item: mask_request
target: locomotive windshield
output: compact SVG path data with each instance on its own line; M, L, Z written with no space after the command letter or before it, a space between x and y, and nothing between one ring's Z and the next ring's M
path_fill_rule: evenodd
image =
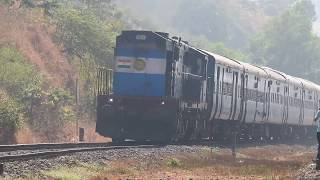
M165 84L166 62L166 42L165 38L153 32L143 31L124 31L117 39L115 51L115 65L114 84L116 84L114 91L114 95L131 96L165 96Z

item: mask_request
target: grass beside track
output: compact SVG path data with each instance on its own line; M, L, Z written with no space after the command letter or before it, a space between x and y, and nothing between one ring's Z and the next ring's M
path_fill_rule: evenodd
M44 171L37 177L30 175L26 179L52 179L75 180L82 179L97 180L106 179L110 180L129 179L217 179L221 180L232 179L259 179L263 180L282 179L293 179L299 170L311 161L315 154L314 148L298 145L289 146L287 145L267 145L265 146L239 148L237 152L237 159L233 159L230 149L203 147L200 153L177 153L171 156L165 157L154 155L149 156L156 157L149 161L122 159L115 161L107 161L103 164L90 164L77 162L70 166L62 166L48 171Z

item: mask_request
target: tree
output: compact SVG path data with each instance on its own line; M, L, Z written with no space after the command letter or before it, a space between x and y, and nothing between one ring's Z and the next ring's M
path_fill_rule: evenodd
M186 31L190 33L199 35L203 34L209 41L214 42L223 42L229 47L241 49L247 41L249 36L248 33L249 29L244 27L240 25L242 21L238 18L240 15L239 9L226 6L224 1L212 1L206 0L200 1L188 0L182 2L178 9L174 18L175 20L173 26L178 30L184 32Z
M65 7L59 9L55 16L56 20L57 28L56 36L58 40L64 47L66 52L70 55L78 58L82 61L87 60L94 60L95 63L104 65L110 63L113 53L113 49L115 42L116 31L114 25L100 20L91 12L87 11L83 11L70 7Z
M265 26L265 30L257 35L251 40L250 49L252 62L269 66L289 74L318 81L314 75L318 73L315 68L319 64L320 54L318 50L320 46L320 40L312 32L312 21L314 20L315 14L314 7L310 0L299 0L292 7L280 16L276 17Z

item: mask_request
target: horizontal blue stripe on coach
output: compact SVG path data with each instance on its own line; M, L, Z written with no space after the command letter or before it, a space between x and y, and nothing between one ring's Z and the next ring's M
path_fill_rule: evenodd
M125 73L117 72L114 74L113 89L115 95L124 96L148 96L157 97L164 96L165 94L165 76L160 74L153 74L131 73Z
M145 50L130 48L116 48L116 56L131 57L151 58L162 59L166 59L166 53L165 51L161 51L158 49L149 49Z

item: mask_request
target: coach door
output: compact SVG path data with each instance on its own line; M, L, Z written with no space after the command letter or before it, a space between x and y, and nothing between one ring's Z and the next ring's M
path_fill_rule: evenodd
M281 97L281 101L283 104L283 118L282 122L285 124L287 124L288 118L289 102L288 104L289 98L289 87L287 83L284 83L284 95L285 96Z
M226 120L230 120L230 116L233 109L232 99L233 91L234 84L233 83L234 78L233 75L233 69L230 67L223 67L222 70L222 79L221 86L222 84L221 102L219 115L219 119Z
M243 109L241 114L242 122L245 122L246 120L247 113L248 97L248 75L246 71L245 71L243 75L243 92L242 96L243 104Z
M268 122L269 121L270 113L271 97L270 99L271 95L271 87L273 82L271 81L273 80L268 80L267 86L266 99L267 103L266 101L266 117L265 122Z
M254 87L256 96L255 100L256 106L256 110L254 116L254 121L258 121L259 122L263 121L264 117L264 84L261 82L263 82L261 78L263 78L259 74L255 76L255 80Z
M303 125L304 117L304 109L305 93L305 88L303 84L302 85L302 89L300 91L300 99L301 97L300 102L300 114L299 121L299 125Z
M221 84L221 66L218 64L216 64L215 79L214 85L215 84L214 90L215 89L214 91L215 95L214 93L215 98L214 103L214 107L213 118L214 120L218 119L219 114L221 107L221 100L219 99L223 99L221 97L222 92L221 94L221 88L222 90L221 86L222 82Z
M233 70L233 78L232 83L233 87L232 91L231 108L230 114L229 117L230 120L235 120L235 116L236 118L239 114L239 110L240 104L238 97L239 91L240 89L238 88L239 80L239 72L235 70L234 72Z

